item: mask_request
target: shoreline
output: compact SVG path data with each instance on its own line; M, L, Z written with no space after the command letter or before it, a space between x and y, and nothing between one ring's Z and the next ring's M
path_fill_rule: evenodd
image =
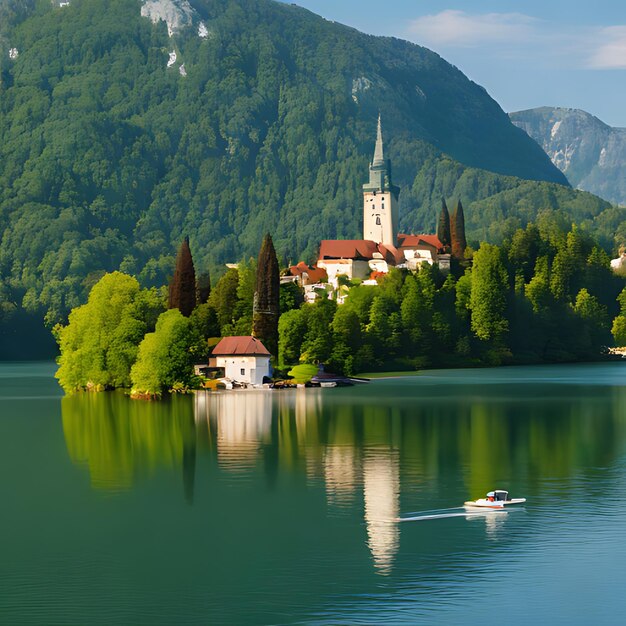
M454 367L428 367L418 370L407 371L371 372L358 373L354 376L368 378L372 380L393 379L398 379L415 377L432 372L448 370L474 370L497 369L505 369L523 367L573 366L580 365L615 363L626 361L626 351L622 352L615 351L596 359L576 361L558 362L545 362L517 363L494 365L462 365Z

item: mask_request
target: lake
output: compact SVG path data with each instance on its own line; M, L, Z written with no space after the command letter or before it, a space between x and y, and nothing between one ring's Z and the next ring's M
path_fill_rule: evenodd
M296 624L623 624L626 547L626 363L435 371L343 389L203 393L156 403L132 401L119 393L82 395L64 398L53 377L54 364L0 364L0 471L2 490L0 581L0 622L4 624ZM456 506L501 487L528 503L510 512L468 516ZM397 518L440 514L454 516L409 522Z

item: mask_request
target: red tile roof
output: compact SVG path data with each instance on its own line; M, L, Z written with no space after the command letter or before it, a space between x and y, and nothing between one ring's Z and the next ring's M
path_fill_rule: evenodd
M435 234L428 234L412 235L400 234L398 236L399 248L411 248L426 245L434 248L438 250L442 249L443 245Z
M323 260L328 259L356 259L369 260L373 258L373 254L378 251L378 247L375 242L367 240L322 240L320 247L319 258Z
M378 249L387 263L390 265L398 265L404 262L405 260L404 254L394 246L385 244L379 244Z
M270 354L261 341L254 337L250 336L234 336L224 338L213 348L212 356L228 356L232 355L243 356L270 356Z
M325 269L307 265L305 262L301 261L296 265L290 267L290 272L292 276L297 276L301 277L305 272L307 274L310 282L315 283L319 282L323 280L328 280L328 275Z

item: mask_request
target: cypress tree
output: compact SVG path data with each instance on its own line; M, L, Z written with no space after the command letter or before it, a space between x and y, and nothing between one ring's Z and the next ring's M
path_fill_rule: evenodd
M456 208L451 219L451 236L452 256L456 259L460 261L464 260L464 255L467 244L465 232L465 224L463 208L460 199L457 203Z
M194 266L189 246L189 238L186 236L177 254L175 271L169 285L169 296L168 309L178 308L183 316L189 317L196 305L196 283Z
M253 320L253 327L252 334L261 340L271 354L276 357L278 348L278 327L280 292L280 278L278 261L271 236L267 234L264 239L258 256L256 288L254 299Z
M438 238L445 249L450 247L451 243L451 230L450 217L446 202L444 198L442 198L442 207L439 219L437 233Z

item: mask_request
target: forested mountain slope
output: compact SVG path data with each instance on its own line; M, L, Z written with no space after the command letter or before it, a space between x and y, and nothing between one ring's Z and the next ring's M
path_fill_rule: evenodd
M395 182L401 186L401 227L411 231L433 230L441 196L462 198L467 208L468 236L497 239L544 208L560 208L573 219L590 221L610 206L596 197L574 191L535 142L513 124L490 95L433 52L397 39L373 37L325 20L299 7L264 0L71 0L68 7L49 0L0 0L0 305L0 316L21 307L55 322L80 301L102 272L119 268L138 275L143 284L162 284L173 269L173 252L187 233L199 270L256 254L263 234L269 231L283 260L311 259L321 238L357 237L361 227L361 192L373 146L377 113L382 112L388 154L393 161ZM160 11L180 18L175 24L156 19ZM609 234L618 216L612 214L605 221Z

